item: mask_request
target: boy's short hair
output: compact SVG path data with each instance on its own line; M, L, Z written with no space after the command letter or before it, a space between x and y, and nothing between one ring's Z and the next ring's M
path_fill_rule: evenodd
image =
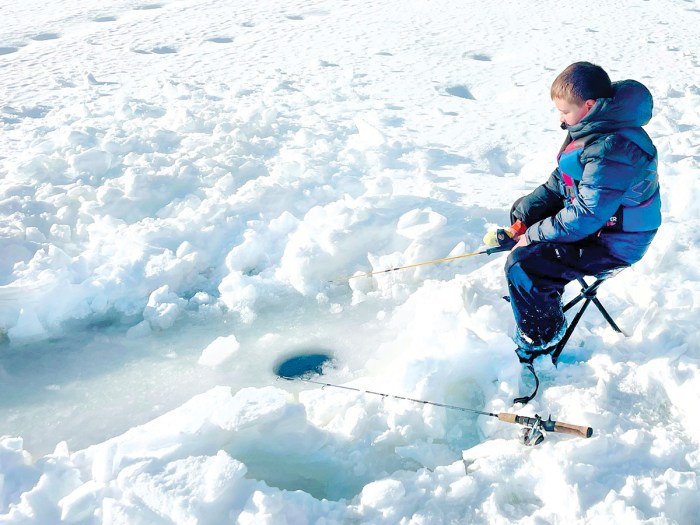
M577 62L570 65L556 77L551 87L551 99L558 98L579 105L590 99L607 98L612 97L613 93L611 80L603 68L589 62Z

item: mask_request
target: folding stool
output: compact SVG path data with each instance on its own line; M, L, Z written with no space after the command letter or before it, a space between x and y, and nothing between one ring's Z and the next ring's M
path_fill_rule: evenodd
M620 272L623 268L619 268L603 272L594 276L596 280L591 284L586 283L583 277L576 278L582 287L579 295L570 301L562 308L565 313L580 302L585 301L569 325L563 337L554 350L551 355L552 362L556 365L560 355L581 318L588 307L592 303L595 305L608 323L616 332L621 333L627 337L628 336L615 322L597 297L597 292L600 287L606 280Z

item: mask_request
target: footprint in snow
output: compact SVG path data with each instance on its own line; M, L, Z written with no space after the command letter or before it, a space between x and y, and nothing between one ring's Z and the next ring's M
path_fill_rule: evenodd
M459 85L446 88L446 92L450 95L461 98L469 100L475 100L475 98L467 87L463 85Z
M401 127L405 125L405 119L404 119L400 117L389 117L391 118L386 118L382 119L382 123L390 127Z
M119 84L115 82L101 81L97 80L92 73L87 73L87 71L84 75L84 81L86 85L100 86L105 85L116 85Z
M473 60L479 61L483 61L487 62L492 60L491 56L488 55L483 53L478 53L468 52L470 53L465 53L461 56L464 58L469 58Z
M299 21L314 17L322 17L327 16L330 12L323 10L310 10L312 11L307 11L302 14L292 15L285 15L286 18L290 20L295 20Z
M162 54L160 55L169 54L175 54L178 52L175 48L167 46L159 46L151 49L150 50L146 49L132 49L133 53L144 54Z
M135 7L135 10L153 10L162 8L164 6L161 4L146 4L144 5Z
M213 37L206 40L213 43L215 43L224 44L233 42L233 38L229 37Z
M95 20L92 21L101 23L108 22L113 22L117 20L118 19L114 16L102 16L104 17L100 17L93 19Z
M0 47L0 55L6 55L17 52L19 48L13 47Z
M60 35L56 33L42 33L44 34L39 34L32 37L31 36L32 40L39 41L45 41L54 40L60 38Z
M156 47L151 50L152 53L159 54L174 54L178 52L177 49L171 47L165 46L159 46L161 47Z

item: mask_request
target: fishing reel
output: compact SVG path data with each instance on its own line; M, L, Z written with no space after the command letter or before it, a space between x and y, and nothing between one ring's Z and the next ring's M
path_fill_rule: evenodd
M593 433L592 427L574 425L552 420L550 415L547 420L543 420L537 413L534 417L520 416L515 414L501 413L496 416L503 421L519 424L526 428L521 429L520 438L521 443L527 446L535 446L540 444L544 439L547 432L553 432L569 434L584 438L590 438Z
M527 446L538 446L544 439L546 431L541 418L538 414L533 418L524 418L528 420L524 427L520 430L520 442Z

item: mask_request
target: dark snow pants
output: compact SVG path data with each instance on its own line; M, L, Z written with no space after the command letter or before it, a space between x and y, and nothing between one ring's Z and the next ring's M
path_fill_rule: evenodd
M581 276L594 275L630 265L626 262L611 255L606 247L597 241L597 237L590 237L574 243L537 242L517 249L510 253L506 263L505 270L511 302L516 324L523 334L532 341L528 350L545 348L558 341L552 341L562 334L566 323L563 311L562 297L566 284ZM533 217L528 217L532 222L536 222ZM513 209L518 205L518 201L514 204ZM517 342L522 343L522 338Z
M508 257L505 270L512 307L517 326L526 336L532 340L531 349L538 347L545 348L561 333L566 322L561 298L566 284L581 276L594 275L628 265L624 262L611 256L606 247L589 240L573 243L535 243L514 250Z

